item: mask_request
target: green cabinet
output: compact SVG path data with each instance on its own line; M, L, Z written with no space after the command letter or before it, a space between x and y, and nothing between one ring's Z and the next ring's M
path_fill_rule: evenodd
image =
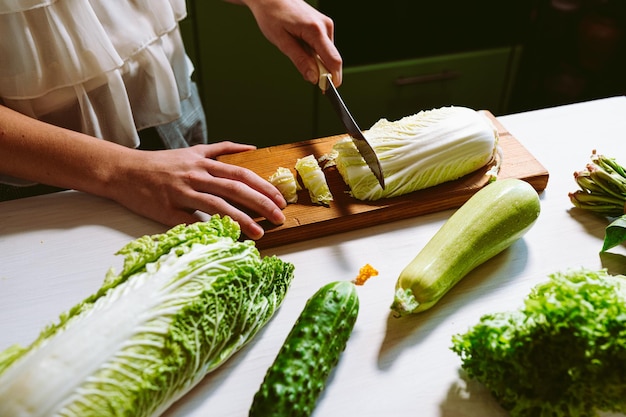
M393 120L425 110L452 105L488 110L495 114L503 112L507 105L511 83L519 57L519 49L511 47L486 50L370 65L344 68L344 80L340 90L343 100L362 129L366 129L382 118ZM336 116L325 102L320 102L317 114L316 135L325 136L344 132Z
M344 133L336 115L317 87L305 81L290 60L263 36L249 10L245 7L214 0L206 1L188 0L189 16L181 25L190 56L196 67L195 78L198 83L207 116L209 141L229 140L253 144L262 147ZM369 65L345 67L343 83L339 91L362 129L366 129L382 117L392 120L426 109L448 105L459 105L488 110L497 115L505 112L520 53L518 46L506 47Z

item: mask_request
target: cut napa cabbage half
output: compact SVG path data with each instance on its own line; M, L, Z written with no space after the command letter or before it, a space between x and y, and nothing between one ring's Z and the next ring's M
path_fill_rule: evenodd
M352 195L359 200L374 200L398 196L460 178L485 166L494 159L498 151L498 132L486 115L469 108L452 106L425 111L394 121L380 120L364 133L379 158L385 180L384 191L349 137L340 140L332 147L335 158L335 164L344 181L349 187Z

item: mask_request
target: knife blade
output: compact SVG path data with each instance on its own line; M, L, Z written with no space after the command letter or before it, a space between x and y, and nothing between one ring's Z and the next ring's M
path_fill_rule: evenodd
M341 120L357 149L378 181L383 190L385 187L384 177L380 161L373 148L364 135L349 111L337 90L332 81L332 76L317 56L317 61L319 69L319 81L318 85L324 94L329 100Z

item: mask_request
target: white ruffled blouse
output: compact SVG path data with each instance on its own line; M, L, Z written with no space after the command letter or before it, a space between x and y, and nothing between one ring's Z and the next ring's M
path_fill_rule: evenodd
M186 16L186 0L0 0L0 102L26 115L127 146L136 147L139 143L138 130L172 121L180 117L180 102L190 94L190 77L193 67L185 53L177 22Z

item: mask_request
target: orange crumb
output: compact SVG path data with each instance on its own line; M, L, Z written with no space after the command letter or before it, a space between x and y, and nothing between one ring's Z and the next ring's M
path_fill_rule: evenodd
M358 276L352 281L356 285L363 285L367 280L373 276L377 276L379 272L370 265L371 264L367 264L360 268Z

